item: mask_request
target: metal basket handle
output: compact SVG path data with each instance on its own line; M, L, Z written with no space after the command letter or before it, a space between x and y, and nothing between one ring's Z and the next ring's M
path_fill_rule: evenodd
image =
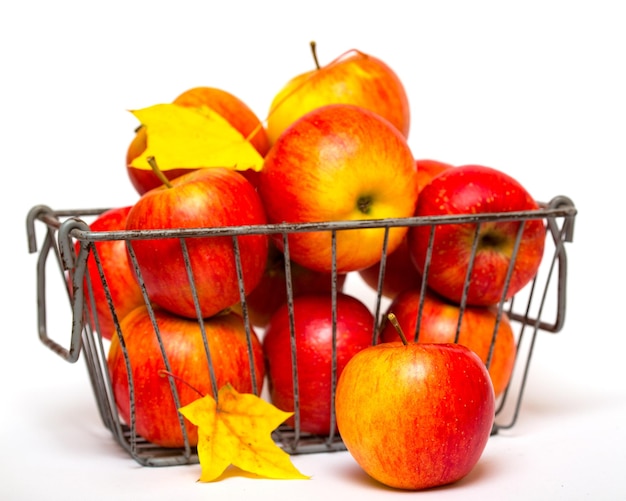
M82 220L72 217L60 224L53 210L46 206L41 205L33 208L29 213L27 219L27 229L29 249L30 254L38 251L34 224L35 220L45 220L48 228L38 257L37 270L38 331L41 342L68 362L73 363L77 361L80 355L84 322L84 302L83 283L89 251L87 242L81 241L79 255L75 254L70 232L76 229L85 231L89 231L89 226ZM51 250L55 254L62 271L73 270L68 290L72 306L72 328L69 349L63 346L49 336L47 326L46 273L46 262ZM55 233L58 229L58 241L55 241Z

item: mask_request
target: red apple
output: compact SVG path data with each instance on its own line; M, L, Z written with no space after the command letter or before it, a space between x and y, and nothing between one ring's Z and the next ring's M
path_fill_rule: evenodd
M385 274L382 289L383 296L393 299L398 294L406 289L418 286L421 282L421 275L417 270L411 258L405 236L401 245L392 253L388 253L385 265ZM429 183L432 178L454 166L450 164L434 160L425 159L416 161L418 191L420 194L425 185ZM378 286L381 264L378 262L369 267L359 271L361 277L373 290L378 290Z
M270 241L270 247L267 265L261 282L246 296L246 302L250 319L256 327L266 327L273 313L287 301L287 289L284 254L274 245ZM330 293L332 289L332 274L314 271L304 267L294 262L290 263L292 298L303 294L320 293ZM342 291L345 283L346 274L336 276L336 286L338 291Z
M184 439L177 409L188 404L204 395L213 394L209 365L200 325L197 321L176 316L160 309L155 310L156 323L179 399L177 408L170 386L170 379L165 375L166 366L147 307L142 306L129 313L120 323L124 344L131 370L134 398L131 402L125 352L117 335L113 337L108 356L108 365L114 397L121 417L125 423L131 424L131 409L134 409L136 433L151 443L166 447L183 447ZM228 383L240 392L261 394L264 375L263 357L261 344L254 331L250 331L250 344L253 355L252 361L248 353L248 339L242 318L233 312L205 319L204 324L210 357L218 389ZM185 419L185 426L191 447L197 444L197 428Z
M398 248L388 255L385 264L385 272L381 291L383 296L392 299L407 288L419 287L421 280L421 275L412 261L408 248L406 236L402 241ZM380 261L373 265L359 271L359 275L368 286L377 292L381 267Z
M350 221L413 216L417 199L416 166L411 151L404 137L386 120L363 108L345 104L336 104L319 108L300 118L283 133L266 156L258 187L270 221L296 223L338 221ZM339 231L337 235L337 272L343 273L364 268L380 260L385 233L383 228ZM332 269L331 231L293 233L289 235L290 256L292 260L310 269L327 272ZM407 231L407 227L394 227L389 231L388 251L393 252L400 244ZM277 239L277 245L282 249L282 239Z
M456 344L431 344L394 342L381 344L367 348L356 354L347 364L339 379L336 396L336 411L338 428L346 448L366 473L383 484L400 489L417 490L452 483L466 476L478 462L488 441L494 420L495 400L490 378L482 361L469 348Z
M223 117L238 131L245 137L250 137L250 142L263 157L269 149L270 145L266 130L257 116L242 100L230 93L221 89L212 87L196 87L188 90L179 95L172 103L195 109L209 108ZM132 161L143 153L147 146L147 136L145 128L140 127L137 131L128 148L126 158L127 172L134 187L138 193L142 194L162 184L152 170L142 169L131 166ZM166 170L162 173L170 180L195 169L181 168ZM251 182L255 183L258 173L250 170L242 172Z
M452 343L456 341L474 351L488 367L496 398L503 393L509 383L514 366L516 354L516 342L508 316L503 312L498 323L497 310L493 307L477 307L467 306L463 312L458 339L456 335L460 312L460 306L448 302L428 291L424 294L419 333L415 339L420 302L420 289L406 289L394 299L387 309L387 313L393 313L411 341L416 340L421 343ZM380 335L380 342L391 342L401 340L394 326L386 320ZM492 341L495 345L491 351Z
M125 240L107 240L94 242L102 270L118 322L129 312L136 307L144 304L143 296L128 259ZM103 338L110 339L116 330L112 312L107 299L105 290L98 266L92 251L87 259L87 271L92 289L94 304L92 308L89 289L85 288L85 300L89 311L92 328L99 332ZM103 212L90 224L90 231L96 232L103 231L120 231L125 229L127 217L131 207L114 208ZM80 243L76 242L76 251L79 251Z
M300 74L289 80L275 96L271 104L267 120L268 134L273 144L285 129L303 115L317 108L330 104L342 103L360 106L372 111L385 118L397 128L406 138L410 128L410 108L407 93L398 75L384 61L357 50L351 50L325 66ZM314 43L312 44L314 58L317 62Z
M135 204L128 215L126 229L131 230L199 228L264 224L266 220L262 203L254 187L240 173L224 168L208 168L190 172L171 181L171 187L163 186L145 193ZM196 311L179 238L161 238L133 240L132 244L149 297L155 303L163 308L180 315L195 318ZM238 282L233 242L230 236L210 237L185 239L194 276L202 317L208 317L239 302L241 298ZM267 259L268 239L266 235L251 234L238 237L240 255L246 294L250 292L261 280Z
M467 305L488 305L498 303L503 297L510 298L530 281L536 274L542 259L545 240L545 224L541 218L525 221L520 244L508 289L504 291L507 272L512 259L517 234L521 224L520 220L487 222L481 224L478 236L478 245L467 295ZM419 196L416 212L418 217L449 215L472 215L486 213L503 213L515 211L532 211L538 209L538 204L521 184L510 176L496 169L477 165L467 165L450 169L438 175L427 185ZM437 224L434 237L434 244L427 279L428 286L445 297L455 302L461 301L477 223ZM423 275L424 271L431 226L417 226L410 229L408 238L409 250L417 268Z
M297 390L299 405L299 420L300 430L315 434L328 435L333 428L331 421L334 383L332 378L333 352L333 332L332 299L330 294L301 295L293 300L294 311L297 376ZM266 359L271 402L279 408L289 412L295 411L294 396L294 382L292 364L292 339L288 306L284 305L272 316L263 341L263 347ZM336 378L340 374L349 359L357 352L372 344L373 316L365 305L354 297L339 292L336 299ZM287 423L296 427L295 418L290 418Z

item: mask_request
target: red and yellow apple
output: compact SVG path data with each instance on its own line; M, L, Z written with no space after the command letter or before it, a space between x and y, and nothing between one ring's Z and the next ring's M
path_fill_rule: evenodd
M456 344L431 344L394 342L376 345L360 351L348 362L339 379L335 400L338 428L346 448L366 473L383 484L400 489L419 490L451 483L465 477L478 462L488 441L493 425L495 410L495 400L490 378L482 361L469 348Z
M473 264L467 296L467 305L491 305L510 298L534 278L542 260L546 234L544 221L540 217L522 222L519 217L511 220L500 220L481 223L478 230L476 255ZM451 215L462 215L471 216L479 214L538 210L538 204L521 184L510 176L499 170L479 165L466 165L447 170L435 177L420 193L415 214L420 217ZM455 302L461 301L478 223L465 222L454 224L438 224L435 230L432 254L426 279L428 286L441 295ZM431 229L429 225L412 227L408 236L409 251L418 270L424 275ZM514 262L513 254L518 233L523 223L520 244ZM506 292L504 289L509 266L513 266L511 277Z
M93 242L118 323L128 312L145 303L127 255L125 240L106 240ZM95 255L91 251L87 261L87 271L91 288L91 293L88 287L84 290L86 304L89 309L89 316L92 328L99 332L103 338L110 339L116 330L114 319ZM120 231L125 229L127 216L132 206L126 206L103 211L90 225L90 231L96 232L105 231ZM76 242L77 253L81 244ZM91 301L93 293L93 306Z
M267 127L270 140L273 144L285 129L303 115L317 108L330 104L342 103L361 106L374 112L388 120L407 138L410 127L410 109L407 93L398 75L383 61L360 51L352 50L325 66L300 74L289 80L273 98L267 120Z
M483 363L487 364L496 397L500 396L509 383L513 370L517 351L515 338L508 316L503 311L499 319L497 311L494 307L477 307L467 306L463 311L459 333L457 339L457 329L461 312L460 307L447 301L428 291L424 296L420 320L420 328L416 338L417 323L420 305L420 291L416 288L404 290L388 305L387 314L393 313L402 327L409 340L424 343L450 343L457 342L469 348L479 356ZM394 342L400 339L394 326L390 322L385 321L379 337L380 342Z
M306 114L286 129L267 154L260 177L258 188L270 223L299 223L362 220L413 216L417 199L416 164L406 140L389 122L372 112L360 107L346 104L336 104L322 107ZM370 266L380 260L385 234L384 228L338 230L336 244L336 269L340 274ZM291 233L288 237L290 259L312 270L327 272L332 270L331 231L303 231ZM399 246L407 231L407 227L394 227L389 230L387 249L391 253ZM282 251L283 239L276 239L276 243Z
M163 186L145 193L134 205L128 215L126 229L134 231L224 227L265 224L266 218L261 201L253 185L236 171L217 167L192 171L171 181L171 187ZM159 306L179 315L197 318L192 286L189 281L180 239L176 238L133 239L132 245L149 298ZM233 241L231 236L207 236L185 239L199 305L202 317L208 317L241 301ZM260 234L237 236L246 294L250 292L260 283L267 260L268 236Z
M383 296L393 299L398 294L404 290L413 287L418 287L421 282L421 276L411 258L405 236L402 243L394 252L388 253L385 263L385 272L381 291ZM425 185L429 183L432 178L454 166L450 164L435 160L425 159L416 160L418 193L422 191ZM380 261L369 267L361 270L359 273L364 282L374 290L378 290L381 266Z
M333 394L337 378L350 358L373 342L373 315L361 301L349 295L339 293L336 297L336 340L333 344L332 294L310 294L296 297L293 302L294 332L291 332L288 305L281 306L272 316L263 339L263 348L266 360L270 397L273 404L282 410L297 413L286 422L304 432L326 435L336 428L332 424ZM333 355L336 363L335 381L333 379ZM292 345L295 341L295 361L293 357ZM294 364L298 373L294 380ZM297 394L298 408L294 402Z
M261 121L245 102L227 91L213 87L195 87L185 91L174 99L174 104L201 111L207 108L217 113L229 122L231 126L248 139L262 157L269 151L270 145L266 130ZM152 170L140 168L131 165L133 160L141 155L147 149L147 135L145 127L139 127L128 148L126 156L127 171L132 184L139 194L142 194L163 184ZM170 180L195 169L183 167L164 170L163 174ZM258 175L255 171L250 170L241 172L254 184Z
M215 376L215 384L218 389L228 383L240 392L261 394L264 376L264 364L261 344L254 331L250 329L250 344L242 318L234 313L213 316L203 321L211 363L207 356L201 327L197 321L176 316L161 309L155 309L154 313L165 356L162 352L146 305L132 311L122 319L120 326L124 341L123 346L117 335L113 336L107 360L115 402L122 420L130 425L133 420L130 413L134 411L134 421L137 434L152 443L166 447L183 447L184 439L178 409L205 395L213 394L209 362L213 368ZM186 432L191 447L197 444L197 428L188 421L184 420ZM165 357L179 400L177 406L166 369ZM133 393L131 398L127 359L131 370ZM252 347L252 359L248 353L248 344Z

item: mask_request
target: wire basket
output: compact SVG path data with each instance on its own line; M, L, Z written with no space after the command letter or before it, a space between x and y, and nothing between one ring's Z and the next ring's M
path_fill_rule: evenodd
M118 443L142 466L163 466L198 463L197 451L189 442L182 426L185 443L182 447L173 448L161 447L147 441L138 435L133 425L121 420L114 396L107 361L108 344L91 325L98 325L97 321L88 321L94 314L86 299L92 292L90 283L86 278L86 263L90 253L96 253L95 242L124 240L130 248L135 239L178 238L184 248L186 239L195 238L229 237L233 239L236 264L240 267L237 240L242 235L261 234L282 236L288 256L288 235L295 232L327 231L331 233L333 264L336 258L335 245L337 232L363 228L383 228L386 234L392 227L430 226L432 231L437 225L463 223L481 224L498 221L520 221L522 228L525 221L541 219L545 222L547 235L543 261L534 280L512 298L498 304L498 314L507 313L514 328L517 351L514 370L507 388L499 398L493 432L513 427L518 417L536 338L540 331L556 334L564 325L566 304L567 266L566 243L572 241L576 209L570 198L560 196L540 205L539 210L504 213L297 224L278 224L238 227L162 230L92 232L87 223L107 209L54 210L42 205L33 207L27 217L27 231L30 254L39 252L36 271L39 337L46 346L69 362L76 362L82 354L86 364L101 419ZM294 405L295 413L293 426L282 425L273 434L274 441L289 454L313 453L346 450L341 438L335 431L323 436L306 433L300 430L299 407L296 394ZM71 319L69 344L56 341L49 332L48 296L58 296L59 290L50 290L49 274L60 271L69 306L67 313ZM373 292L371 306L375 321L372 332L377 333L381 325L385 300L382 290L387 255L385 238L382 253L378 289ZM285 263L287 303L293 316L293 297L289 259ZM251 335L247 315L244 287L240 273L241 308L249 343ZM337 275L333 266L332 285L333 310L336 306ZM118 333L120 326L109 293L107 297ZM103 290L108 291L106 279L101 270ZM332 379L333 391L338 377L333 370ZM53 255L57 264L49 267L48 260ZM172 385L173 398L177 401L176 388ZM135 271L140 274L141 270L134 259ZM516 256L519 237L512 255ZM150 303L146 295L146 305L150 310Z

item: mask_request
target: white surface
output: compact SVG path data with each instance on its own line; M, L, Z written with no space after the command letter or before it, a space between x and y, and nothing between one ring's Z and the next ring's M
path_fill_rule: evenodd
M626 43L621 2L600 1L452 2L259 2L70 2L4 2L0 8L1 75L0 80L0 158L4 182L1 309L4 326L0 371L3 401L0 416L0 499L257 499L336 499L357 494L360 499L390 499L407 495L370 482L346 452L293 457L295 465L314 478L307 482L257 480L235 476L214 484L198 484L199 466L154 469L139 467L117 447L99 421L82 360L68 365L39 343L36 330L35 257L27 253L24 221L29 208L42 202L56 209L117 206L135 200L122 163L136 122L126 110L171 100L181 91L198 84L230 89L263 117L275 92L292 76L311 67L308 43L315 38L322 63L353 47L385 59L407 84L414 118L410 142L417 157L430 157L454 163L482 163L511 172L542 201L561 194L571 197L579 209L574 243L569 246L569 302L564 331L539 337L520 421L511 431L492 438L476 469L459 484L419 494L420 499L522 499L607 500L626 499L624 479L626 392L624 305L623 188L626 81L623 69ZM69 340L69 324L56 329L60 341Z

